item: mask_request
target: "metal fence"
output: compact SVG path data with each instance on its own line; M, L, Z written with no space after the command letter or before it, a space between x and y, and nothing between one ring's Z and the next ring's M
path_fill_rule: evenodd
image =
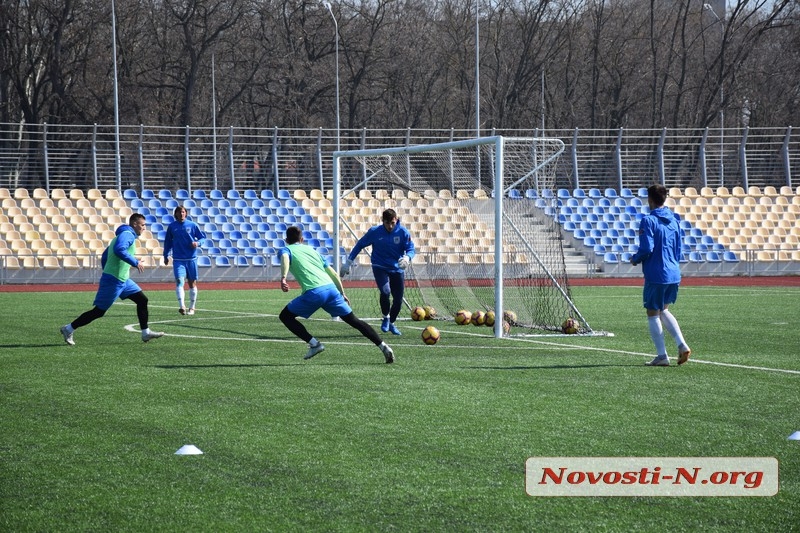
M107 125L0 124L0 188L84 189L243 189L332 189L332 153L337 147L336 130L273 128L226 128L214 130L200 127L119 126L119 130ZM659 180L668 187L769 186L800 186L800 139L788 128L620 130L493 130L483 134L519 137L556 137L568 146L557 167L557 186L567 188L636 188ZM474 132L463 130L341 130L341 149L366 149L460 140L474 137ZM343 177L359 183L358 175Z

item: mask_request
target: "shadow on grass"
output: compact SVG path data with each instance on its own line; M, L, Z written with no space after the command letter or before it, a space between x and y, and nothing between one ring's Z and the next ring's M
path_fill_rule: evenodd
M153 365L154 368L167 369L193 369L216 368L236 368L269 367L284 367L299 366L303 363L261 363L257 364L251 363L245 363L241 364L200 364L168 365Z
M650 368L643 365L619 364L579 364L577 365L546 365L536 366L532 365L526 366L511 366L507 367L495 366L483 366L461 367L466 369L489 370L533 370L556 369L569 369L592 368L623 367L629 368L632 367Z

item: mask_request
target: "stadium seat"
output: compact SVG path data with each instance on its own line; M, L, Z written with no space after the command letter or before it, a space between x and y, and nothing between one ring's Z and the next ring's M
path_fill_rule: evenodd
M619 257L617 253L613 252L606 252L603 257L604 257L604 262L607 263L611 264L615 264L619 263Z
M199 255L197 259L197 263L199 267L209 267L212 265L211 260L208 256L204 255Z
M230 267L231 265L230 261L228 257L224 255L219 255L215 257L215 266L220 267Z
M261 191L260 198L263 200L270 200L275 198L275 197L272 190L266 189Z
M241 199L241 195L240 194L237 190L231 189L226 192L226 198L229 200L236 200Z
M266 257L262 255L255 255L251 258L251 262L252 266L263 267L267 266L268 264Z

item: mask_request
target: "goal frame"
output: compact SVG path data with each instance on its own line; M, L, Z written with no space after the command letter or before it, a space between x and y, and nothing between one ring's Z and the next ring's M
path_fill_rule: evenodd
M333 241L336 252L333 256L334 268L338 273L341 268L341 256L339 252L341 248L341 211L342 186L340 159L384 155L392 156L399 155L407 155L438 150L442 151L494 145L494 172L492 188L494 204L494 284L494 308L497 316L502 317L504 312L503 300L504 288L504 267L502 258L503 234L503 204L506 193L526 177L504 188L504 146L507 138L503 136L489 136L457 141L376 149L338 150L333 153L333 189L332 193L333 221ZM560 143L559 149L538 163L536 167L531 169L530 175L549 164L564 152L564 143L559 139L547 138L547 141ZM564 289L547 269L551 281L567 300L572 310L586 323ZM497 320L494 326L494 336L501 339L504 335L502 320ZM545 139L533 138L521 138L513 137L514 141L532 142Z

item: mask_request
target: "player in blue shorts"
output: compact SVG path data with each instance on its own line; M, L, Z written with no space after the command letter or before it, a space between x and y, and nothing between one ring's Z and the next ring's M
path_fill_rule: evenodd
M291 272L301 288L302 293L287 304L280 313L279 317L283 324L296 336L309 344L309 349L303 359L310 359L325 349L324 345L311 335L297 319L298 315L307 318L321 308L334 317L339 317L346 323L354 328L380 348L387 364L394 363L394 355L392 350L369 324L356 317L350 306L341 282L335 271L315 249L303 243L302 231L296 225L286 229L286 246L278 251L281 264L281 288L283 292L289 292L286 275Z
M69 324L62 327L61 332L67 345L75 345L73 334L76 329L82 327L103 316L117 298L129 299L135 303L143 342L162 337L164 333L150 330L148 326L149 313L148 308L148 299L141 289L130 277L130 268L135 267L140 273L144 271L144 266L135 256L135 240L146 229L146 220L144 215L135 212L129 218L129 223L117 228L115 237L103 252L101 262L103 270L92 309L85 312Z
M399 223L396 212L392 209L386 209L382 214L382 224L372 227L359 239L340 270L343 276L348 275L353 262L362 249L372 246L371 261L375 281L380 292L379 301L383 318L380 330L401 336L400 330L396 327L395 322L402 308L405 285L405 270L409 265L415 254L415 247L408 230Z
M656 357L646 365L653 366L669 366L669 359L666 352L664 329L668 331L677 344L678 354L678 366L688 362L691 351L684 338L677 320L667 308L676 301L681 278L680 263L683 236L679 216L664 206L667 196L667 189L662 185L658 184L648 187L648 201L650 213L642 218L639 229L639 248L629 261L635 266L641 263L644 276L643 303L647 314L650 334L656 349Z
M174 211L174 221L167 227L164 243L164 265L169 265L169 256L172 251L173 263L173 270L176 282L176 294L179 305L179 314L194 315L198 292L197 282L198 278L197 257L197 251L206 236L196 223L187 219L187 210L182 206L177 206ZM190 299L188 310L185 305L185 282L188 282Z

